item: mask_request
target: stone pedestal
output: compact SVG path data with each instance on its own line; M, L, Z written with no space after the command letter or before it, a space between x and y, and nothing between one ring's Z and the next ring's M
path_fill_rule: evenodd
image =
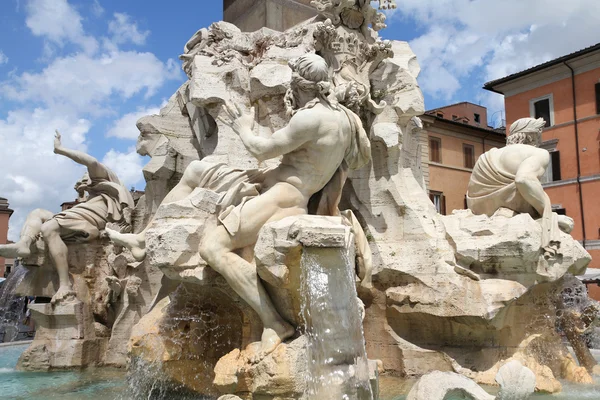
M310 6L310 0L225 0L223 3L223 9L224 21L232 23L237 26L243 31L250 32L257 30L264 27L280 31L286 30L304 21L317 15L316 10Z

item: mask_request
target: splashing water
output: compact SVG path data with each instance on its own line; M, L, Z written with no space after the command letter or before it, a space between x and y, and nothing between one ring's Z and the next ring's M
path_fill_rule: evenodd
M302 298L301 312L309 342L308 351L308 398L324 400L356 399L361 400L373 400L373 395L370 387L368 364L355 284L354 269L346 256L341 252L326 248L322 249L312 248L304 250L301 260L302 274L301 290Z
M3 333L3 342L11 342L17 339L19 332L19 326L25 314L25 297L15 295L14 292L24 278L27 271L24 267L19 266L10 274L0 289L0 333Z

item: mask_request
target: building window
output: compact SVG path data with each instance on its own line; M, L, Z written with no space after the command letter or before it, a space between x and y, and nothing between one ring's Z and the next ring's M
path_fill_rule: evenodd
M443 118L443 113L439 112L435 115L438 116L436 117Z
M471 169L474 167L475 163L474 146L465 144L463 144L463 151L464 167L467 168Z
M480 114L475 113L474 115L474 119L475 123L480 124Z
M441 138L431 137L429 139L429 158L431 162L440 163L442 162L441 155Z
M560 152L556 148L558 141L557 139L547 141L543 142L539 147L546 150L550 152L550 161L548 166L544 174L540 178L541 183L547 183L561 180Z
M543 118L546 122L546 127L554 126L553 98L552 94L544 96L530 100L530 116L533 118Z
M456 115L452 115L452 120L454 121L458 120L458 116Z
M446 204L445 197L442 192L434 191L429 191L429 196L434 206L439 214L446 215Z
M596 83L595 86L596 105L596 114L600 114L600 83Z
M560 204L553 204L552 207L552 211L559 215L567 215L566 213L566 209Z

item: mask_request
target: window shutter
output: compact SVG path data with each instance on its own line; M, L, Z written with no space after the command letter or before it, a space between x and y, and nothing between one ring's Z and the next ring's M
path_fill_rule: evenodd
M554 152L550 152L551 158L552 176L552 180L555 181L560 181L561 179L560 155L560 151L552 151Z
M596 105L596 114L600 114L600 83L596 83L595 86Z
M444 194L442 194L440 195L441 201L441 212L440 212L442 215L446 215L446 198Z

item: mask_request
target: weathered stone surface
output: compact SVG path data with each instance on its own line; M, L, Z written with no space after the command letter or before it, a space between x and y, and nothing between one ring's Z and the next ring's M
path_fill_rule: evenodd
M491 217L484 215L473 215L470 210L460 210L442 218L451 242L455 250L458 265L487 276L497 276L521 282L527 286L536 281L557 280L566 273L579 274L584 272L591 258L582 246L568 234L560 233L561 240L559 252L554 258L545 259L541 247L541 225L528 214L518 214L506 209L498 212Z
M529 369L523 366L520 362L513 360L503 365L498 372L495 378L498 383L501 387L501 389L496 399L499 400L527 400L535 390L536 382L535 374Z
M490 395L473 381L461 375L451 372L444 372L436 371L424 375L413 387L408 395L407 400L443 400L447 398L446 396L460 394L461 398L468 400L494 400L494 396Z

